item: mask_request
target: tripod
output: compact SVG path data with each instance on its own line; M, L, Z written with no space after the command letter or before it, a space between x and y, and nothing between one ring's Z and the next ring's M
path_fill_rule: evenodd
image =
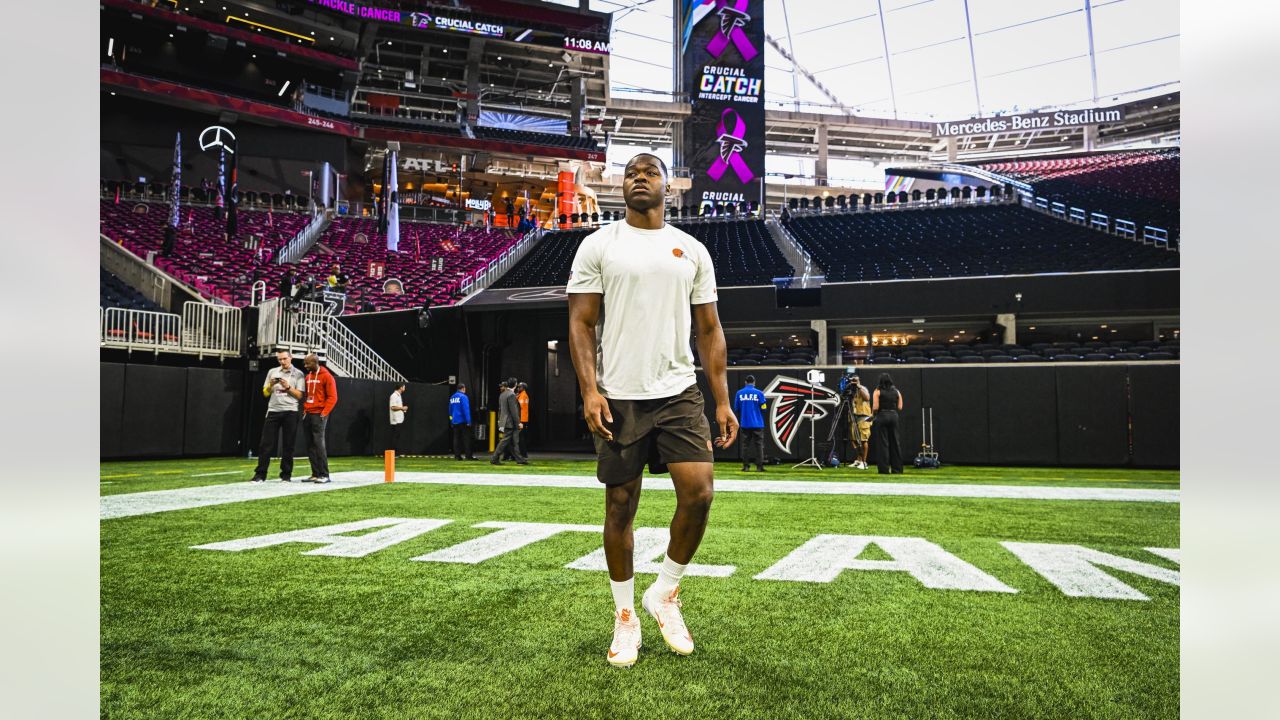
M809 412L810 428L810 446L811 452L809 458L799 463L793 465L793 469L801 467L811 466L822 470L822 466L816 457L815 440L815 433L816 413L812 412L815 407L813 400L815 396L815 391L811 382L810 387L810 402L807 407Z

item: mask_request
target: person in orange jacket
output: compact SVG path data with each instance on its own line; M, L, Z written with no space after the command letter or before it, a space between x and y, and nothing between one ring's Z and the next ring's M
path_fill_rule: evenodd
M308 454L313 475L303 482L330 483L326 444L327 419L336 405L338 398L334 376L325 368L320 366L317 355L313 353L304 358L306 397L304 405L304 433L308 441Z
M521 431L518 438L518 448L519 454L528 459L529 415L529 396L527 390L527 384L523 382L519 382L516 387L516 394L517 402L520 408L520 421L522 425Z

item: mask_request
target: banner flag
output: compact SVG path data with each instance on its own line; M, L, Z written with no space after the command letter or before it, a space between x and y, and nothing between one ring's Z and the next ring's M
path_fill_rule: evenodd
M227 219L226 232L228 237L234 237L238 232L237 213L238 201L239 197L237 180L238 152L232 155L232 161L230 173L229 192L227 200Z
M215 199L216 215L221 220L224 214L225 182L225 147L219 147L219 156L217 182Z
M387 250L398 253L398 246L400 235L398 204L397 155L393 150L389 155L389 181L386 187L390 192L383 191L387 196L388 209Z
M181 184L181 131L176 133L171 182L171 203L169 221L169 225L176 229L180 224L180 210L179 203Z
M378 233L385 235L388 231L387 217L388 209L387 200L389 192L390 154L389 152L384 160L384 166L382 176L382 191L376 202L378 213Z

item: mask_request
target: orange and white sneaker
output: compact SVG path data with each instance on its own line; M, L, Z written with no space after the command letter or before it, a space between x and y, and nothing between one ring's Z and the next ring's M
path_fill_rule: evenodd
M641 644L641 628L639 620L630 609L625 609L615 614L615 628L612 642L608 652L608 661L611 666L626 668L631 666L636 662Z
M690 655L694 649L694 642L684 622L681 611L682 604L678 596L679 586L675 587L666 597L659 596L656 586L651 586L642 596L642 606L658 623L664 640L671 650L680 655Z

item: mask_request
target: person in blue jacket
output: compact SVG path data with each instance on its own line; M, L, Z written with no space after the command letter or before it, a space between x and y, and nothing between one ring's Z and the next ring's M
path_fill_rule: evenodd
M745 386L737 392L733 401L732 410L740 422L740 432L741 442L739 451L743 464L743 471L748 471L750 462L754 458L758 471L764 472L764 418L763 411L767 409L767 403L763 392L756 388L754 376L748 375L745 379Z
M463 460L463 451L465 447L465 460L476 460L472 449L471 410L465 384L459 384L457 390L449 399L449 410L452 434L452 444L455 460Z

